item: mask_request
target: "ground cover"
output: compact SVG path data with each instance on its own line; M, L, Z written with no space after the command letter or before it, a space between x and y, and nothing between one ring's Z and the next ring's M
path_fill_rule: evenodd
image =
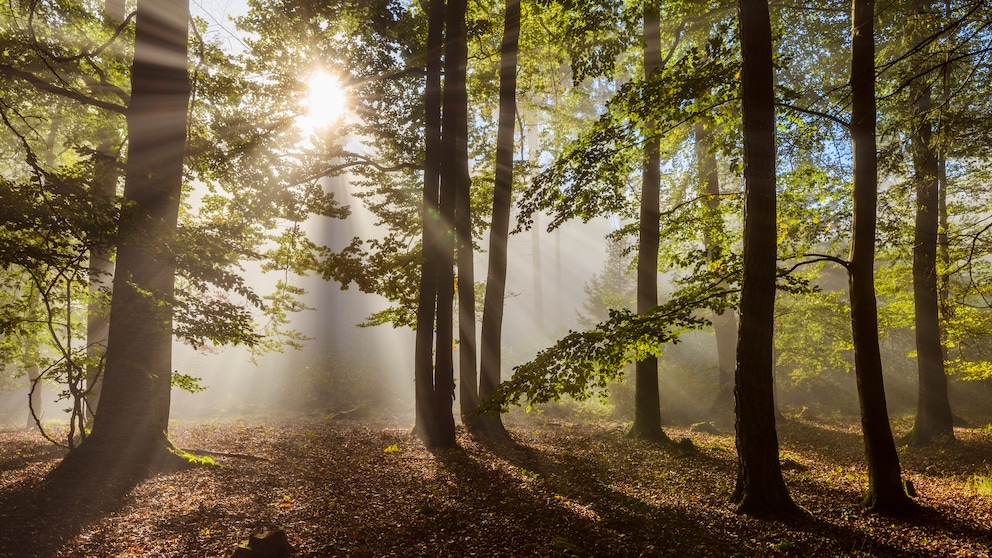
M0 432L0 557L226 557L255 530L268 526L282 527L297 550L295 556L318 557L456 556L461 557L590 556L989 556L992 541L992 429L957 429L958 444L923 450L901 450L905 473L929 511L919 516L894 520L863 514L858 501L866 483L860 434L851 422L791 419L780 425L783 467L792 495L813 517L788 524L736 516L726 499L733 486L735 463L733 432L713 434L670 428L673 438L691 437L697 450L689 452L626 439L619 423L532 419L511 421L512 442L481 443L459 433L460 449L433 453L409 434L409 425L377 421L310 418L273 421L174 422L170 433L179 447L207 451L217 465L155 476L123 494L58 494L44 488L43 477L61 458L61 451L34 434L10 430Z

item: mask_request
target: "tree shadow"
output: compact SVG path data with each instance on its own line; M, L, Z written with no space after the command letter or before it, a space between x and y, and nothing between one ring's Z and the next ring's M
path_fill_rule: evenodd
M0 509L4 510L3 519L0 523L0 557L41 557L54 556L64 544L79 534L83 526L117 510L134 484L128 483L110 483L105 487L68 484L60 480L44 479L28 480L11 490L0 493Z
M4 510L0 530L0 556L23 557L43 557L55 555L59 548L79 534L84 526L120 509L129 494L138 484L160 472L166 472L164 462L138 457L134 459L96 460L87 456L81 457L74 453L66 454L63 449L52 446L52 451L36 444L32 456L40 459L64 456L60 462L42 478L26 479L0 494L0 509ZM75 459L69 468L64 465ZM28 461L24 461L22 467L27 467Z
M854 527L835 523L809 515L787 518L768 519L742 518L745 531L752 530L753 538L745 541L732 532L741 525L721 525L714 517L736 517L731 510L732 506L724 500L717 511L701 503L698 510L692 505L660 505L650 500L650 492L643 497L634 497L611 486L616 479L603 477L601 467L588 458L569 455L552 455L515 439L485 444L485 449L521 469L532 472L544 480L550 491L561 494L568 501L587 502L599 517L592 522L590 529L597 530L604 540L622 540L631 547L619 554L615 549L610 555L699 555L725 556L767 554L768 539L776 539L788 553L823 555L823 545L829 545L828 554L857 550L881 556L926 556L926 552L914 553ZM719 469L732 480L732 471L727 468L727 462L702 452L685 451L677 446L639 442L632 442L653 452L663 452L690 470ZM958 522L944 518L942 525L960 537L976 541L983 533ZM469 451L456 459L439 455L445 467L468 466L465 462L475 459ZM925 516L903 519L910 524L923 524L932 520L933 512ZM838 500L851 498L851 494L828 487L817 488L834 492ZM514 481L505 475L502 479L492 479L492 485Z

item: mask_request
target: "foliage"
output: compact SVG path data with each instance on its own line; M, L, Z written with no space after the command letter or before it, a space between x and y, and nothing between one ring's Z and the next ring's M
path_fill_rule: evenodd
M480 412L493 412L506 409L523 398L530 404L548 402L566 395L578 400L586 399L620 377L626 364L651 356L662 355L661 344L676 343L683 332L700 328L709 323L697 315L700 308L726 308L728 292L717 282L702 287L685 289L647 313L639 315L629 310L610 310L609 319L586 331L572 331L553 346L540 352L530 362L517 366L511 379L499 385L492 396L480 406Z
M522 194L518 226L530 226L533 220L529 216L538 211L551 210L553 215L549 230L572 218L590 219L595 216L627 212L631 190L631 175L641 167L637 148L645 139L646 122L656 122L656 134L661 136L735 96L736 90L732 78L738 67L730 56L729 26L701 47L688 49L677 61L653 73L649 79L632 80L620 86L596 122L576 140L569 144L550 167L542 171Z

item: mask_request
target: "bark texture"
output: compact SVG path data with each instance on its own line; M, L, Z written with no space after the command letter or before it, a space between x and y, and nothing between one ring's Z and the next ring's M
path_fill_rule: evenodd
M743 62L742 75L745 199L744 232L744 269L741 299L741 323L737 353L737 367L735 376L736 432L738 463L736 486L731 500L736 503L738 513L760 516L788 516L799 512L788 492L780 468L774 406L772 361L776 267L776 173L775 127L771 30L767 0L741 0L739 10Z
M187 111L190 89L187 71L187 52L189 9L187 0L140 0L137 10L131 100L127 115L129 141L124 194L119 225L117 257L100 412L94 419L92 433L59 467L64 470L76 467L104 467L111 464L121 470L99 470L104 477L140 475L170 456L175 450L167 436L171 392L172 314L176 263L168 245L177 225L182 183Z

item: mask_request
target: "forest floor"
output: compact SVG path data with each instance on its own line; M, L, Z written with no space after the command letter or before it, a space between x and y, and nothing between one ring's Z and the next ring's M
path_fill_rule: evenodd
M668 428L672 438L690 437L697 450L691 452L623 438L621 423L572 422L539 418L509 422L512 441L482 444L459 432L459 450L431 452L409 434L409 425L366 420L295 419L276 422L174 422L170 434L180 448L212 451L217 465L160 475L140 483L122 497L95 506L50 495L39 499L43 478L58 462L63 452L31 432L0 430L0 557L226 557L254 531L267 525L284 528L298 556L550 557L719 556L991 556L992 535L992 427L956 430L957 443L940 448L900 450L903 468L928 510L910 518L888 519L864 513L858 504L866 485L862 440L854 423L791 419L779 425L784 473L793 496L813 517L786 523L738 516L726 499L734 486L735 462L733 433L711 434Z

